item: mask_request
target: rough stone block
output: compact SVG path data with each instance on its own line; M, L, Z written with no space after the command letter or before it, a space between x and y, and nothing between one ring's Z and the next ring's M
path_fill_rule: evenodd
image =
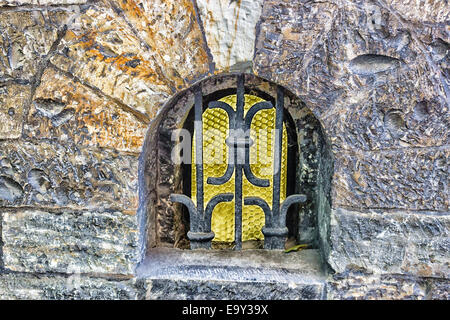
M68 275L69 277L48 275L40 275L17 273L8 273L4 274L0 274L0 299L5 300L85 300L89 299L96 300L132 300L137 298L139 294L138 290L134 286L135 280L110 280L98 278L89 278L84 276Z
M450 280L446 279L438 279L433 281L431 287L429 297L429 299L438 300L450 300Z
M250 299L255 300L320 300L323 296L324 284L292 284L272 282L240 281L211 281L184 279L171 279L150 279L146 280L146 286L147 290L145 298L149 300L246 300Z
M419 2L412 0L386 0L386 4L405 19L411 21L422 23L432 23L430 24L442 23L448 21L449 15L449 10L448 5L445 1L433 0L427 0Z
M68 5L79 4L83 4L87 2L87 0L0 0L0 6L13 6L32 5L36 6L53 5Z
M450 124L448 105L443 98L445 94L440 91L439 83L433 79L434 75L433 68L424 63L416 66L413 62L407 69L402 69L386 75L385 79L378 78L379 84L374 84L365 101L357 101L356 96L364 91L364 89L349 93L355 97L353 102L348 101L348 105L334 108L328 112L323 124L335 149L349 149L378 150L398 148L437 146L449 144L448 128ZM375 59L362 56L363 60Z
M9 270L25 272L92 273L125 274L133 274L134 268L138 258L138 230L136 216L127 215L120 212L73 212L65 210L54 213L35 210L20 210L18 211L3 211L2 230L4 267Z
M6 80L18 78L24 81L31 80L35 75L43 58L48 54L52 46L58 38L58 30L63 28L65 24L69 21L72 14L70 11L39 11L2 11L0 14L0 47L0 80ZM0 7L2 2L0 0Z
M302 4L277 0L265 1L256 43L254 69L257 74L287 87L298 95L320 120L334 149L355 149L374 150L404 147L434 146L448 144L448 128L450 121L446 96L446 71L448 63L447 44L438 34L430 34L432 30L423 30L423 37L421 27L405 25L395 13L384 7L368 1L310 2Z
M174 93L175 86L171 79L166 75L154 57L153 51L141 45L141 41L127 22L110 7L107 2L100 2L84 7L80 14L69 27L50 61L59 68L74 75L86 83L99 89L105 94L110 96L132 109L151 119L157 114L159 108L170 95Z
M55 142L43 142L38 144L26 142L5 142L0 143L0 206L7 207L36 206L43 206L57 209L61 207L77 209L101 210L108 209L117 210L131 214L135 214L138 204L138 159L137 155L121 153L103 149L77 147L69 144L61 145Z
M332 300L420 300L427 299L427 281L423 279L410 278L391 275L375 275L353 272L333 276L327 283L327 299Z
M80 83L74 81L48 67L43 74L40 85L36 90L31 108L28 117L28 122L25 126L25 135L31 138L57 138L62 143L69 143L115 149L120 151L139 152L144 139L147 126L143 120L138 118L133 114L125 110L115 102L96 93Z
M328 108L332 100L331 91L336 89L333 95L337 95L341 93L333 84L331 76L325 71L326 65L315 53L324 43L333 30L333 22L338 11L337 5L331 2L308 2L301 4L279 0L265 1L256 36L255 55L253 62L253 68L256 74L285 86L304 100L308 107L317 114L323 108ZM327 81L327 90L325 90L323 81ZM305 70L308 65L310 70Z
M291 52L291 56L285 51L284 56L291 59L295 57L300 58L304 56L295 54L306 53L315 47L322 39L324 34L330 31L332 24L332 18L336 14L337 6L333 1L327 2L306 2L301 5L297 3L280 0L270 0L264 2L257 38L257 61L265 62L260 66L264 69L267 62L263 57L267 54L275 53L280 50L287 51L294 48L296 52ZM278 65L277 61L271 61ZM274 27L277 23L279 27ZM293 61L287 61L288 64Z
M31 93L31 90L29 86L12 84L10 85L0 86L0 139L10 139L19 138L22 133L24 108L26 107L29 101Z
M178 89L186 87L201 76L209 72L209 59L205 42L194 9L193 2L189 0L135 0L127 1L115 0L111 2L126 18L133 26L150 51L153 57L171 85Z
M339 274L351 269L362 269L369 273L382 274L390 273L405 274L420 277L427 277L448 278L450 274L450 219L448 215L441 215L421 214L409 212L380 212L362 213L340 209L336 209L331 212L330 235L330 250L326 253L328 264Z
M334 207L407 209L416 210L448 211L448 175L450 147L443 147L393 150L378 152L341 152L335 154L333 185L332 197Z
M215 0L211 1L203 0L198 0L197 3L201 20L203 24L208 45L214 60L216 69L222 71L228 71L237 64L247 62L251 63L253 59L256 33L256 26L259 20L262 9L263 1L259 0L230 1L226 0Z

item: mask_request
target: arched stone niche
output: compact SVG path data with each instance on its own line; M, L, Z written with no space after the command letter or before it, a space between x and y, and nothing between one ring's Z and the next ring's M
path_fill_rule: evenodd
M172 97L164 106L156 118L149 127L140 159L139 179L140 183L140 197L139 218L141 222L141 242L143 254L154 247L164 247L185 249L189 248L189 241L186 236L189 224L188 215L181 205L170 201L169 196L173 193L183 193L183 166L174 164L171 159L171 153L177 141L172 141L172 132L177 129L186 128L186 121L191 121L189 115L194 105L194 88L200 86L204 97L219 91L237 88L237 74L223 74L206 78ZM297 243L309 243L311 248L327 249L330 202L330 192L333 167L330 148L319 121L301 100L288 90L284 89L284 104L285 112L295 129L297 148L295 163L295 192L305 194L308 201L295 209L294 216L288 215L289 219L294 219L296 225L294 237ZM275 99L278 85L251 74L245 74L245 92Z

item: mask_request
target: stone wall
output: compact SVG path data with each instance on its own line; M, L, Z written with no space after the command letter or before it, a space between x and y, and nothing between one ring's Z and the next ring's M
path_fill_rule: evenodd
M232 71L249 72L285 87L298 96L318 120L331 147L332 164L320 162L319 167L332 174L328 204L325 179L317 201L320 244L330 272L325 291L329 299L358 298L379 298L448 299L450 257L448 181L449 135L449 10L447 1L335 0L316 2L297 0L184 0L180 1L144 0L0 0L0 298L89 298L134 299L146 297L145 286L136 278L135 266L141 260L149 227L143 205L158 203L152 194L144 194L138 178L146 170L139 159L146 134L169 99L198 81L212 75ZM81 285L71 290L73 272L81 275L76 279Z

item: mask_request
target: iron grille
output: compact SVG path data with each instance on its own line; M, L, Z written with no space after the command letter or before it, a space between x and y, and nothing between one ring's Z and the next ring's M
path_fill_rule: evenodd
M282 162L284 94L283 88L278 86L275 106L269 101L263 101L253 104L244 116L245 91L244 80L244 75L237 75L236 104L235 109L223 101L210 101L206 109L221 109L227 114L230 134L225 141L228 148L228 161L225 173L220 177L207 177L206 183L209 185L220 186L229 181L234 173L234 193L220 193L211 198L205 205L204 194L204 182L203 117L203 98L200 86L194 89L194 139L195 173L195 197L196 203L186 195L178 194L172 194L170 198L172 202L179 202L187 207L190 219L190 230L188 234L192 249L201 248L210 249L215 235L211 228L212 211L220 203L234 201L234 243L237 250L242 249L242 221L243 205L260 207L264 213L264 225L262 229L265 249L283 249L288 232L286 225L286 215L289 208L292 204L306 202L306 196L301 194L290 195L281 202L281 170ZM273 179L263 179L254 175L250 163L250 148L254 142L250 135L250 127L255 116L260 110L275 108L275 128L273 154ZM271 206L263 199L257 195L243 197L243 176L254 186L269 187L272 180L272 201Z

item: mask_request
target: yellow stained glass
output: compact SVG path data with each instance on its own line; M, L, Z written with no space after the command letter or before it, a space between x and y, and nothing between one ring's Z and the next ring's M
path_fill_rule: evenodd
M234 193L235 185L234 172L230 180L221 185L213 185L207 184L208 177L220 177L226 172L228 159L228 149L225 141L229 133L229 122L227 113L221 109L207 109L203 114L203 150L204 172L204 207L215 196L222 193ZM257 196L263 199L272 207L273 169L273 157L272 150L274 141L275 117L275 108L259 110L254 116L251 126L251 137L254 142L250 149L250 166L254 175L262 179L269 179L270 183L269 187L259 187L251 184L243 174L243 198L250 196ZM234 200L230 202L219 203L214 209L212 215L211 228L215 235L213 242L233 242L235 235L234 206ZM255 240L264 240L261 230L265 223L264 213L259 206L251 205L243 205L242 216L242 241ZM285 125L283 126L282 164L281 168L280 201L285 200L286 190L287 158L287 137ZM244 116L253 105L264 100L256 96L245 94ZM191 195L192 199L196 204L196 167L192 165ZM236 95L230 95L219 100L228 104L236 111ZM195 164L195 138L192 146L193 162Z

